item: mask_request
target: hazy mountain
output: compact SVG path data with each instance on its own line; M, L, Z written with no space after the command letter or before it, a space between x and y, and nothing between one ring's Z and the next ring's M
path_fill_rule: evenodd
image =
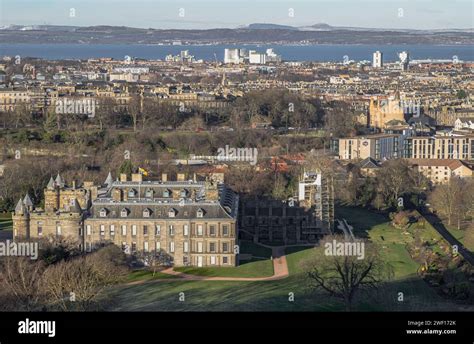
M4 26L0 30L0 42L7 43L64 43L97 44L168 44L174 41L180 41L184 44L316 44L474 44L474 34L473 30L452 29L448 30L408 30L338 27L322 23L306 27L295 27L282 25L262 23L256 23L246 27L231 29L184 30L180 29L149 29L120 26L92 26L88 27L66 26L38 25L27 26L17 25Z
M247 26L247 28L252 30L271 29L276 29L295 30L299 30L299 28L291 26L275 24L265 23L255 23Z

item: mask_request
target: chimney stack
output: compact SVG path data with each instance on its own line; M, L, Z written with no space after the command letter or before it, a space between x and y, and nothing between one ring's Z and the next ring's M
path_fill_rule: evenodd
M133 173L132 176L132 182L141 182L143 181L142 174L138 173Z

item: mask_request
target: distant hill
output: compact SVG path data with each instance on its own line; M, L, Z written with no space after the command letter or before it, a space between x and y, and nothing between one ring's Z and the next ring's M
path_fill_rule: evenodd
M256 24L251 24L247 26L248 29L253 30L271 29L275 29L294 30L298 30L298 28L296 27L291 26L274 24L260 23L254 23Z
M266 23L255 23L245 27L232 29L222 28L202 30L196 30L137 28L122 26L93 26L87 27L40 25L29 26L15 25L0 27L0 41L4 43L67 43L90 44L169 44L174 41L180 41L184 44L474 44L474 34L473 30L452 29L448 30L407 30L336 27L322 23L306 27L296 27Z

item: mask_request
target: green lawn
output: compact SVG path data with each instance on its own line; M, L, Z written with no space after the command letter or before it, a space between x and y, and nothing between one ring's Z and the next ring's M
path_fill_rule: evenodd
M0 230L11 230L13 229L13 225L11 215L12 214L0 213Z
M109 309L115 311L343 311L344 307L341 302L324 294L318 294L313 292L308 288L308 284L298 265L299 261L311 253L312 248L291 249L292 253L288 253L287 258L290 270L290 276L285 279L274 281L244 282L230 281L151 281L143 284L130 286L123 285L112 288L111 293L114 303ZM384 286L378 291L361 297L356 308L363 311L418 310L455 310L456 306L445 302L419 278L398 279ZM398 292L404 292L404 302L397 301ZM185 301L180 303L179 298L180 293L184 293ZM289 293L294 293L294 302L289 302Z
M271 249L254 243L250 241L241 240L240 243L240 254L251 254L253 259L241 261L239 266L235 267L204 267L200 268L196 267L180 267L173 269L176 271L199 276L218 277L269 277L273 275L273 263L270 258L273 254Z
M290 277L275 281L242 282L238 281L150 281L143 284L130 286L123 285L115 287L110 291L115 303L109 310L134 311L340 311L344 309L342 303L324 293L317 294L310 290L300 267L301 260L310 255L314 248L302 247L289 247L286 251ZM339 209L336 215L339 219L342 212L349 223L355 227L357 232L365 235L382 246L383 254L395 269L394 279L383 286L377 291L360 295L355 309L363 311L429 311L449 311L460 310L459 306L444 300L416 274L418 266L410 257L405 248L405 240L410 237L390 226L388 218L378 214L374 214L363 209L346 208ZM195 268L185 268L184 271L211 276L236 276L236 271L239 271L239 276L251 276L257 271L266 271L259 264L269 261L260 261L241 265L236 268L205 268L199 271ZM428 239L433 236L430 228L425 228L424 233ZM185 296L185 302L179 302L179 294L183 292ZM403 293L404 297L403 303L397 300L399 293ZM289 293L294 293L294 302L289 302ZM410 227L408 231L415 230Z
M178 277L174 276L157 271L153 277L153 271L145 270L135 270L130 273L127 277L127 282L146 281L154 280L159 279L163 279L176 278Z
M287 260L288 268L290 275L297 274L303 272L300 266L300 262L311 255L311 253L315 248L304 246L292 246L294 247L289 247L284 250L287 256Z
M435 229L427 223L419 228L417 224L411 225L405 230L395 228L390 223L389 218L382 215L370 212L362 208L342 207L336 210L336 218L345 218L354 228L354 232L359 236L366 237L372 242L378 245L384 260L393 266L395 279L417 277L416 273L419 266L410 256L405 246L413 240L413 232L418 230L423 241L426 241L433 245L435 252L439 250L438 244L442 239Z
M458 229L454 226L450 226L446 224L445 225L446 229L458 240L469 250L474 253L474 228L469 228L461 230Z
M243 263L236 267L204 267L200 268L196 267L182 267L174 268L175 271L201 276L216 277L269 277L273 275L273 264L271 260L267 259L268 260L253 260Z

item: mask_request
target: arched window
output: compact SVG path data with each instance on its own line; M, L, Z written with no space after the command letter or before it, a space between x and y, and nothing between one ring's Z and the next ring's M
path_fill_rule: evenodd
M99 216L102 217L107 217L107 214L108 212L106 208L102 208L99 213Z
M134 189L130 189L128 192L128 196L129 198L133 198L136 197L137 191Z

